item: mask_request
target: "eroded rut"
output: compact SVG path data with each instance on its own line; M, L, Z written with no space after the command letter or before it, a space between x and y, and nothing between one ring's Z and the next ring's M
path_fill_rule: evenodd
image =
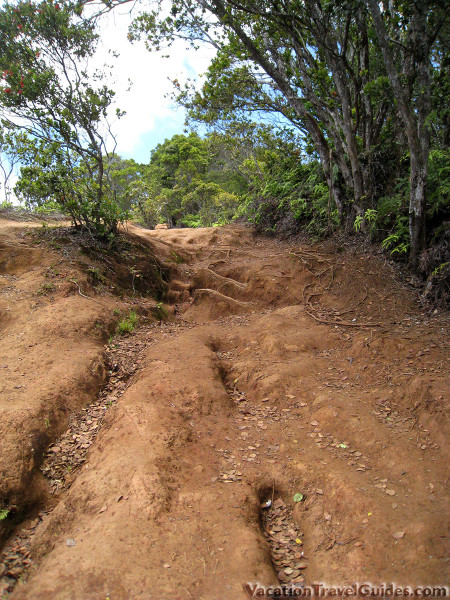
M305 582L304 574L308 564L302 548L304 535L299 529L292 517L292 512L281 497L275 497L274 490L275 484L272 491L268 490L263 494L262 511L262 524L264 536L270 545L272 560L280 584L300 584Z
M142 233L178 260L168 297L175 303L173 322L142 326L110 353L111 377L97 400L73 417L68 431L49 449L43 468L53 491L54 503L11 539L4 555L3 588L15 600L137 600L234 599L248 597L249 586L302 586L319 581L331 584L393 580L403 583L439 583L446 567L444 529L446 473L443 447L442 391L445 387L443 321L413 324L404 292L377 264L363 265L360 257L334 259L323 252L254 241L244 230L227 229ZM387 308L377 303L381 294L397 298ZM376 268L380 270L377 291L370 290ZM426 335L430 352L420 353Z
M107 382L102 388L96 401L71 417L67 431L54 443L49 447L40 469L48 483L50 494L59 497L65 488L69 487L86 461L86 456L102 427L106 412L119 399L130 384L130 380L139 368L143 353L148 343L143 336L147 337L157 325L140 328L139 337L126 338L116 337L104 348L107 359L105 367L108 372ZM51 498L47 510L42 510L24 526L19 526L19 532L12 535L4 547L0 556L0 595L11 594L18 581L25 580L28 569L32 566L31 551L32 540L37 527L51 511L51 506L56 502Z

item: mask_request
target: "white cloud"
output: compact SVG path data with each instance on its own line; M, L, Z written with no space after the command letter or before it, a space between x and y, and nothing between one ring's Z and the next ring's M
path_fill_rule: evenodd
M180 108L175 107L168 96L174 88L168 78L184 81L187 77L204 73L214 53L213 48L203 48L197 51L186 49L186 44L180 41L175 43L169 50L159 53L147 51L143 42L130 43L127 38L128 26L131 20L131 15L116 12L105 16L100 29L101 40L95 59L95 66L99 68L105 63L111 66L113 78L110 87L116 91L115 106L126 111L126 115L120 119L113 118L113 130L117 138L117 152L122 155L131 156L139 160L148 160L149 151L158 143L183 129L184 113ZM109 51L118 51L119 57L115 58ZM163 58L162 54L170 54L170 58ZM132 84L129 90L130 79Z

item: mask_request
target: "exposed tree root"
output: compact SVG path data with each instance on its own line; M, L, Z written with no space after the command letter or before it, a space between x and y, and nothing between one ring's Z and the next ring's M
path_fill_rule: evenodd
M239 298L244 294L248 284L243 284L232 279L218 274L208 268L202 268L194 274L194 287L202 287L207 286L208 289L212 288L219 292L223 292L227 297L230 296L234 298Z
M216 301L220 301L228 303L230 305L237 307L247 307L253 303L236 300L213 289L207 288L203 288L201 289L196 289L193 294L195 300L207 296Z
M333 321L322 319L317 317L307 310L306 311L307 314L316 321L323 324L331 325L335 325L349 327L365 328L366 327L381 327L386 324L373 322L364 323L360 324L346 321Z
M206 271L213 276L216 280L225 284L225 283L230 284L236 287L241 290L245 290L248 284L244 284L239 282L235 280L218 274L212 270L208 268L204 270Z
M81 289L78 283L74 280L70 279L69 281L77 286L79 295L85 298L93 301L99 304L103 304L102 303L95 299L91 297L87 296L81 292Z

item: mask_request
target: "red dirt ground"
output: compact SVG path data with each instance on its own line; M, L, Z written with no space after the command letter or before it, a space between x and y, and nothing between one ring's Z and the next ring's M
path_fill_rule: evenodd
M426 313L380 259L328 246L295 245L253 237L248 230L234 226L215 229L147 231L130 226L131 233L144 239L171 271L169 321L140 326L127 339L124 353L137 369L108 410L83 464L59 493L48 500L48 509L6 542L4 557L19 547L20 533L31 529L29 567L9 597L15 600L53 600L248 599L244 584L307 585L317 582L338 585L365 582L439 586L447 583L447 447L446 393L448 389L448 315ZM1 342L0 499L23 510L37 498L43 503L50 485L36 470L49 443L56 453L68 445L73 432L70 428L65 442L56 442L72 415L94 399L106 375L103 331L111 330L114 308L149 303L87 288L77 264L59 250L32 244L23 225L4 223L0 229L0 287ZM5 562L4 582L19 578ZM51 293L43 286L53 272ZM77 288L66 280L82 282Z

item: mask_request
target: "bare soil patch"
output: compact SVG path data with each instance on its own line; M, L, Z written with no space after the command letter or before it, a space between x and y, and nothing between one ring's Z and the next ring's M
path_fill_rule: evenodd
M10 596L14 599L183 599L249 598L245 585L309 585L315 581L338 585L360 582L436 585L447 583L447 465L448 316L444 313L426 314L383 262L374 257L345 252L334 254L322 246L295 245L253 237L246 228L148 231L130 226L128 231L149 245L170 280L167 292L169 320L137 328L118 350L129 375L125 381L118 376L98 397L65 403L67 419L55 419L64 437L46 441L44 466L51 478L52 504L8 542L12 553L20 541L28 569ZM107 352L83 322L66 348L55 352L63 366L64 351L73 357L78 349ZM91 310L91 318L100 318L100 306L72 290L72 295L59 298L66 310L71 301L79 303L59 329L69 331L82 311ZM36 286L38 271L54 259L51 250L38 248L42 256L14 282L14 295L25 294L25 278ZM118 297L83 280L81 289L112 308ZM69 477L63 476L53 455L73 465ZM38 335L40 322L28 321L27 338ZM152 313L146 298L132 300L143 313ZM21 462L11 449L8 475ZM58 306L56 298L45 314L54 319ZM153 304L153 314L164 320L163 306ZM24 571L5 572L9 580L18 579ZM46 375L41 388L47 389L52 379ZM86 443L91 426L96 435ZM80 383L72 379L72 389L77 391ZM16 346L17 361L24 348ZM51 338L53 348L61 334ZM17 327L15 318L6 327ZM34 387L31 398L40 398Z

